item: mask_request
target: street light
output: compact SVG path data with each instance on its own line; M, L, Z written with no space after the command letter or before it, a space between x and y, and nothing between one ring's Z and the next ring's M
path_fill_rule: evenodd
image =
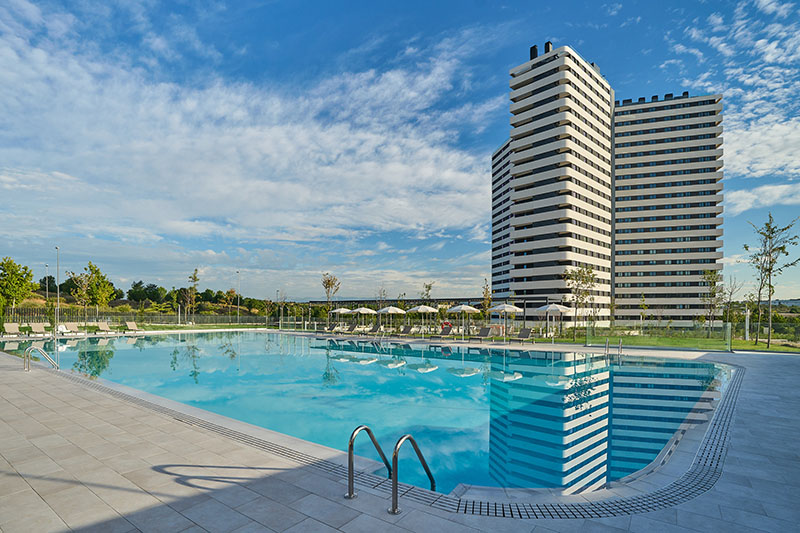
M60 323L60 250L59 246L55 246L55 250L57 251L57 297L56 318L56 329Z
M238 270L236 271L238 280L237 283L237 324L240 324L240 292L241 280L240 271Z
M46 290L46 302L49 302L49 264L45 264L46 270L45 282Z

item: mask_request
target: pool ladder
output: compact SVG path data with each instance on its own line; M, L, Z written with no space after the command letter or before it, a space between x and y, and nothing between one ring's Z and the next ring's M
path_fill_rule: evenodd
M388 475L392 480L392 506L388 511L393 514L400 513L398 502L398 458L399 450L406 441L410 441L413 448L430 481L430 490L435 491L435 481L432 473L425 459L412 435L408 434L403 435L396 443L393 452L391 466L370 428L365 425L359 425L352 433L348 445L348 491L344 497L348 499L353 499L357 497L357 493L354 490L354 441L357 435L362 431L366 431L388 471Z
M25 350L23 358L23 365L24 371L29 372L32 352L36 351L42 356L57 370L59 370L59 362L55 361L41 348L37 346L30 346Z

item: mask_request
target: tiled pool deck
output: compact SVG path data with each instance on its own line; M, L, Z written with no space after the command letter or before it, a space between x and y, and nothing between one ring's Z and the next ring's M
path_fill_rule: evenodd
M798 531L800 512L800 356L777 354L676 353L629 349L628 353L700 358L746 367L732 414L722 472L714 484L686 502L651 511L602 518L558 519L497 518L450 511L449 498L432 507L423 493L400 496L401 515L388 514L389 497L384 484L374 489L360 485L358 499L344 500L344 454L118 387L112 390L34 366L31 373L23 373L21 359L0 354L0 531L316 531L376 532L383 531L649 531ZM535 499L507 500L515 503L585 505L601 500L625 501L670 486L690 469L703 436L702 432L688 432L667 465L630 483L586 496L558 497L547 493ZM493 496L472 488L463 498L488 501Z

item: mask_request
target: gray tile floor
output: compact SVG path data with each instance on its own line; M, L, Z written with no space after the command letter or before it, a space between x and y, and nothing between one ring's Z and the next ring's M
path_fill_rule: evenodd
M711 490L680 506L649 513L594 520L518 520L455 514L401 499L401 515L389 515L387 496L361 488L357 500L345 500L343 481L309 466L304 466L56 376L39 368L24 374L20 359L0 354L0 531L286 531L291 532L460 531L752 531L797 531L800 518L800 400L797 383L800 378L800 355L709 354L702 357L742 365L748 368L741 390L722 477ZM673 474L667 469L647 482L666 484Z

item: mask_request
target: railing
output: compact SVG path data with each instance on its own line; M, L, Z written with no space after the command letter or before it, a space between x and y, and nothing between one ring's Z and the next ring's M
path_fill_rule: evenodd
M391 477L393 470L388 461L383 451L370 428L365 425L359 425L352 433L348 445L348 491L344 497L348 499L355 499L357 495L354 490L354 441L357 435L362 431L366 431L378 453L383 461Z
M48 361L56 370L60 370L60 358L57 354L59 361L55 361L41 348L37 346L30 346L25 350L23 358L23 365L24 371L29 372L30 370L30 364L32 352L36 351Z
M398 457L399 451L402 445L406 440L410 441L430 481L430 490L435 492L435 481L430 469L415 440L409 433L401 437L396 444L393 452L391 476L392 478L392 506L388 511L393 514L398 514L400 511L398 503Z

